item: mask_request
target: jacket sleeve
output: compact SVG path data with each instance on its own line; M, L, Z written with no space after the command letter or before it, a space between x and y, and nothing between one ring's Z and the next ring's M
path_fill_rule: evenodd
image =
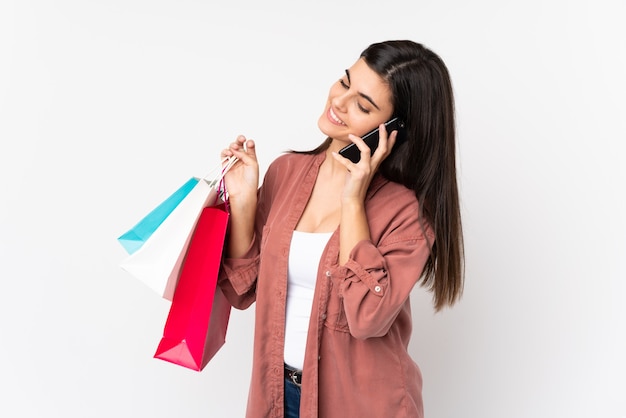
M256 283L258 268L259 255L256 243L257 239L256 234L251 245L244 257L236 259L230 258L225 258L222 263L218 280L218 284L233 307L237 309L247 309L256 299Z
M343 301L343 307L351 335L359 339L385 336L408 299L413 288L420 278L429 255L434 238L429 230L427 240L415 215L413 220L407 219L401 225L397 225L384 235L377 245L369 240L360 241L350 253L349 260L342 266L337 266L331 273L339 294Z

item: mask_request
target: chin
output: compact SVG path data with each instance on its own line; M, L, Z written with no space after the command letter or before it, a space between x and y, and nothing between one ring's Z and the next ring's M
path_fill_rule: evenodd
M331 135L332 129L328 128L332 128L330 122L326 119L325 115L322 115L318 120L317 124L319 129L324 135L333 137Z

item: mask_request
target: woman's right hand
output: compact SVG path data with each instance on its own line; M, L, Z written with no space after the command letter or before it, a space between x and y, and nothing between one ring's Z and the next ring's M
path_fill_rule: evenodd
M236 156L238 160L225 175L226 188L231 202L251 203L256 201L256 196L259 183L259 167L257 159L254 141L240 134L229 146L221 152L221 158Z

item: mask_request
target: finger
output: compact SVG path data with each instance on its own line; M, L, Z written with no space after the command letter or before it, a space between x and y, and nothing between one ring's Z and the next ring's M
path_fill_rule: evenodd
M387 142L388 146L388 149L393 149L397 139L398 132L399 131L396 130L392 131L389 137Z
M224 148L220 153L220 159L228 158L229 157L233 156L233 152L232 152L231 148Z
M362 138L352 134L347 135L351 141L356 145L359 150L361 154L361 159L359 162L363 161L365 157L368 161L371 156L371 150L369 146L362 140Z
M244 144L244 148L246 153L251 156L255 158L256 158L256 148L255 143L252 139L248 139Z
M385 133L381 128L381 133L379 141L379 145L377 151L380 149L380 153L387 155L388 151L392 149L396 139L397 135L397 130L393 131L388 135L385 128Z
M241 135L239 135L235 140L235 141L230 144L229 147L232 150L239 150L243 148L243 144L244 144L246 140L245 136Z
M397 131L393 130L388 137L381 136L379 141L379 145L376 151L373 155L371 161L373 165L378 166L383 160L389 156L392 150L396 140L397 136Z
M239 135L235 140L235 141L229 144L228 148L222 150L220 154L221 159L233 156L235 151L239 149L240 149L242 143L246 140L245 136L241 135Z
M244 135L240 135L236 138L236 142L240 147L244 147L245 149L245 144L247 140L247 139Z
M345 167L349 172L350 170L350 166L353 165L352 161L338 153L333 151L331 154L336 161L337 161Z
M245 163L248 164L256 161L256 149L255 142L250 139L246 139L236 146L232 146L231 149L233 155L241 160Z

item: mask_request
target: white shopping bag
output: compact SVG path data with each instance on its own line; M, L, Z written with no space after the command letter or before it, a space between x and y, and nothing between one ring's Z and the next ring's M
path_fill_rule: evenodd
M220 185L225 174L236 161L234 157L229 159L226 165L220 171L218 175L211 179L203 178L198 178L198 182L188 194L159 226L141 247L120 263L120 267L148 286L164 298L171 301L177 284L181 267L186 254L193 231L203 208L220 203Z

